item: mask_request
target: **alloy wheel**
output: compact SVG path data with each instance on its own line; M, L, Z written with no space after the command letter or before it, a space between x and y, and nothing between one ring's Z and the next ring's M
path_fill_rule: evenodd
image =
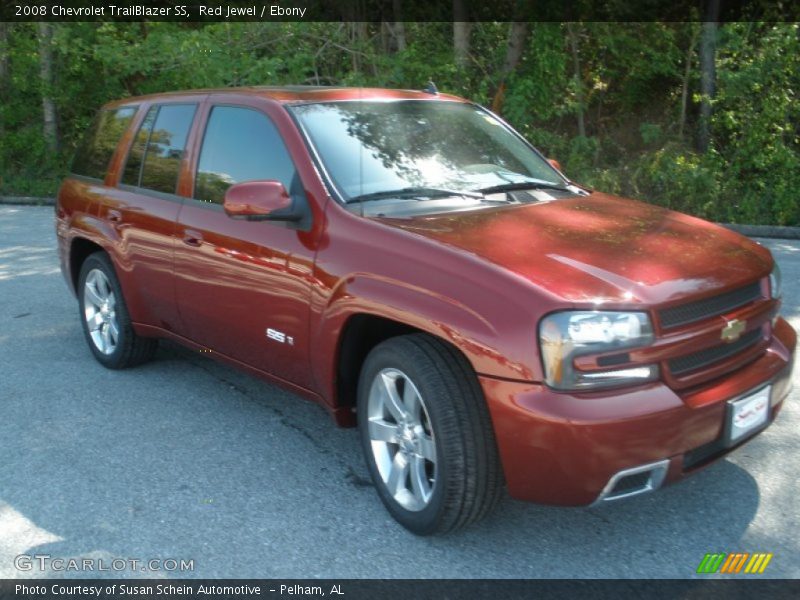
M421 394L409 377L397 369L387 368L377 372L370 387L368 399L368 435L373 456L379 475L389 493L398 504L409 511L421 511L428 505L433 495L437 474L437 461L435 439L427 409Z
M93 343L100 352L106 355L112 354L116 349L119 338L119 325L116 313L116 299L108 278L100 269L92 269L88 274L85 280L83 295L84 314L89 333Z

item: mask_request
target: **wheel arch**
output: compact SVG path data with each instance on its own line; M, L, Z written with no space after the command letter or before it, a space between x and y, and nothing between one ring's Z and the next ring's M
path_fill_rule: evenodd
M76 294L78 290L78 280L82 266L86 259L92 254L99 252L106 252L106 250L99 244L87 238L78 236L72 239L70 244L69 261L69 271L70 281Z
M389 338L412 333L424 333L455 349L471 367L473 372L495 374L512 378L520 378L520 370L525 367L508 362L498 349L499 339L496 331L489 322L467 307L451 299L398 282L356 276L348 279L335 291L322 314L311 343L318 358L312 361L317 382L339 425L350 426L355 424L353 409L356 403L357 382L364 360L372 348Z
M345 323L336 347L335 370L334 403L336 407L337 421L343 426L355 426L355 415L352 411L356 404L358 381L363 364L370 351L381 342L394 337L416 333L426 333L416 327L378 315L369 313L355 313L350 316ZM346 418L348 410L351 418Z

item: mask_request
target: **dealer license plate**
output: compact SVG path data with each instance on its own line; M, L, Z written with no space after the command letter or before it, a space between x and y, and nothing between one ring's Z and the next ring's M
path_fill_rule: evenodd
M762 428L768 419L770 404L770 394L771 386L766 386L758 391L743 398L728 402L726 431L729 445L735 444Z

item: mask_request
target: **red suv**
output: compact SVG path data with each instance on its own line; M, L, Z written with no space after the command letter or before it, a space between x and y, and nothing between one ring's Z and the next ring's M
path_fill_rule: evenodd
M430 92L359 89L255 87L165 94L125 99L105 106L89 130L57 199L57 229L62 271L79 300L81 321L91 353L107 368L126 368L152 358L158 338L169 338L320 402L341 426L359 425L366 461L380 498L397 521L418 535L451 531L481 518L494 506L504 482L514 498L559 505L600 504L657 489L719 458L770 425L789 390L796 334L779 315L780 271L767 248L722 227L658 207L596 192L574 183L496 115L461 98Z

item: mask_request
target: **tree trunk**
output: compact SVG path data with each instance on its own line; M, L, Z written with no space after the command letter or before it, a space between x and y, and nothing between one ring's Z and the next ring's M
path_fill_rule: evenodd
M506 80L516 69L522 57L528 37L529 31L529 24L526 22L513 22L510 27L504 63L501 73L500 81L494 95L492 106L494 112L501 112L506 88Z
M406 48L406 37L404 23L402 16L402 0L393 0L392 4L393 8L394 23L393 30L397 51L402 53Z
M715 94L716 74L715 69L716 41L718 26L717 20L719 15L719 0L706 0L704 20L702 24L702 33L700 51L700 78L701 94L700 123L698 139L698 151L707 152L710 145L710 124L712 112L712 104Z
M367 37L367 23L362 21L358 21L350 23L350 37L352 45L354 49L351 53L352 67L354 73L358 74L361 70L361 64L362 50L364 42Z
M9 66L9 31L11 24L4 22L0 22L0 106L5 106L7 95L8 83L7 83L10 71ZM0 138L2 138L5 129L4 125L5 119L2 109L0 109Z
M503 71L505 75L511 74L517 67L523 54L529 31L529 23L525 22L513 22L511 25L509 35Z
M689 81L691 73L691 69L698 35L698 30L693 30L687 52L685 62L685 68L682 86L679 126L678 138L683 138L683 134L685 127L687 110Z
M57 111L52 95L54 87L52 46L53 28L51 23L39 22L39 48L40 78L42 93L43 121L43 131L45 140L50 151L58 152Z
M468 65L469 58L470 36L472 25L467 19L467 12L464 0L453 0L453 13L454 17L453 28L453 33L454 55L456 65L463 68Z
M577 123L579 136L586 137L586 132L584 119L583 92L583 86L579 53L579 44L578 33L575 29L575 24L567 22L566 27L572 56L577 106Z
M0 22L0 94L5 90L6 81L9 73L9 35L10 23Z

